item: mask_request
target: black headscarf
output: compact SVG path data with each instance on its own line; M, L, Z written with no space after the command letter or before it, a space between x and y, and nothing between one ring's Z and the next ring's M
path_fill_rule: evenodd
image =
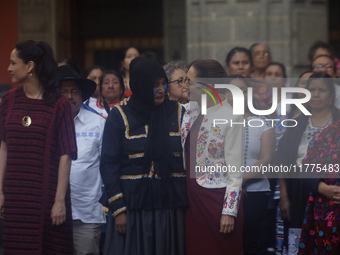
M169 118L174 112L177 112L178 106L177 102L171 101L165 97L164 102L157 106L154 103L154 85L158 79L163 78L167 79L164 69L155 61L141 57L137 57L131 61L129 72L130 76L130 87L133 94L128 102L128 106L131 107L133 114L139 121L149 126L148 130L148 134L145 147L144 164L144 169L145 173L149 173L152 160L154 163L155 174L158 174L162 178L166 179L172 173L172 160L171 143L169 133L169 128L171 125Z

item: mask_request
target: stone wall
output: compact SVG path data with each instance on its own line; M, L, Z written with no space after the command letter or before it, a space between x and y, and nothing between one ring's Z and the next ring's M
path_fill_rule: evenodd
M56 18L56 0L18 0L18 36L19 40L31 39L39 41L40 40L45 41L56 51L57 47Z
M185 60L187 56L186 45L187 44L186 39L187 39L186 32L186 6L185 0L163 0L163 20L164 42L164 57L167 62L171 60Z
M163 0L163 28L165 61L181 59L185 60L189 63L197 59L212 58L225 65L225 58L230 49L236 46L243 46L248 48L255 42L267 43L271 48L274 60L285 64L289 75L296 77L301 72L307 69L308 65L307 56L308 49L315 40L322 40L327 41L328 37L327 10L327 0ZM26 39L43 40L48 42L54 50L57 56L64 55L70 56L78 44L73 42L72 48L70 39L72 35L69 2L65 0L18 0L18 26L19 40Z
M288 74L296 77L301 71L306 69L308 65L307 58L307 51L311 44L316 40L323 40L327 41L328 36L327 15L327 2L323 0L186 0L187 50L187 61L190 63L196 59L205 58L214 58L225 66L225 58L230 49L236 46L242 46L248 48L255 42L267 43L270 46L274 60L284 63L287 67Z
M19 40L23 40L30 39L38 41L42 40L48 43L54 51L57 60L62 56L72 56L71 39L71 28L72 26L70 10L71 0L18 0L18 36Z

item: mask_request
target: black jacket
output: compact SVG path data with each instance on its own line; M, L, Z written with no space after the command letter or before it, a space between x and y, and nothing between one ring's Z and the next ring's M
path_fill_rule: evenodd
M154 161L149 171L145 173L144 166L144 156L147 133L148 126L145 125L135 117L129 105L123 106L117 106L112 109L107 119L104 131L100 170L105 187L105 191L101 201L102 203L110 208L114 216L126 210L141 209L151 210L156 209L180 207L186 207L188 203L186 188L186 184L185 171L183 167L183 163L180 128L184 110L182 106L178 103L178 111L168 117L171 124L170 131L173 170L171 176L166 179L162 179L156 174L158 165Z

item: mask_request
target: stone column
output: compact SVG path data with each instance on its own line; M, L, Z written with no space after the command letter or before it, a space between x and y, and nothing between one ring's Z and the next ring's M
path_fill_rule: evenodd
M290 64L293 69L293 73L294 77L297 77L310 66L307 57L308 51L311 45L317 40L328 41L328 11L327 0L295 0L291 12L291 46L290 50L291 58Z
M58 42L57 33L57 0L18 0L18 36L19 40L32 39L32 40L41 41L39 40L46 41L52 47L54 51L56 56L58 55L57 42Z
M185 7L186 3L185 0L163 0L163 20L164 42L164 58L166 62L173 60L186 60L186 11Z
M328 37L327 12L327 0L186 0L187 32L187 59L189 63L197 59L206 58L212 58L218 60L221 64L225 65L225 59L228 52L235 46L242 46L248 48L254 43L258 42L267 44L271 47L273 59L286 65L287 69L289 75L295 77L308 66L307 55L308 49L313 42L317 40L322 40L327 41Z

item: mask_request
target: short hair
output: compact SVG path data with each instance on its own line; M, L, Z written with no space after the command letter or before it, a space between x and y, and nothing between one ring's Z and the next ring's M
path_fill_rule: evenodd
M243 47L233 47L235 48L231 49L227 55L225 62L228 67L233 57L236 53L245 53L248 57L251 65L252 67L252 58L250 50L247 49Z
M284 65L284 64L277 62L272 62L270 63L269 63L265 69L266 70L271 66L279 66L281 69L283 73L283 77L286 78L287 78L286 69Z
M331 45L325 42L321 41L316 41L310 48L308 52L308 58L310 62L312 62L316 59L314 59L315 52L316 54L317 49L321 48L325 49L330 53L330 57L334 58L334 53L333 49Z
M330 59L333 63L333 70L336 74L337 70L337 68L333 57L328 55L320 55L318 56L311 61L311 65L310 67L313 71L313 65L314 61L321 57L325 57Z
M180 69L181 69L186 72L188 71L188 68L184 61L172 61L163 66L163 67L167 76L169 82L171 81L171 77L175 70Z
M111 74L115 75L118 79L120 84L121 90L122 88L122 93L121 98L124 94L125 90L124 82L121 74L118 72L114 70L106 70L101 77L99 86L100 92L101 94L102 92L102 87L105 76Z
M256 46L263 45L265 46L268 52L268 55L271 59L272 57L270 48L267 44L261 43L254 43L250 48L249 50L252 56L253 52L253 51Z
M306 89L309 89L310 84L313 80L317 79L321 80L326 84L329 91L330 91L330 95L333 95L333 99L330 105L330 109L334 107L335 95L335 91L334 80L330 75L325 72L318 72L312 74L307 81Z

